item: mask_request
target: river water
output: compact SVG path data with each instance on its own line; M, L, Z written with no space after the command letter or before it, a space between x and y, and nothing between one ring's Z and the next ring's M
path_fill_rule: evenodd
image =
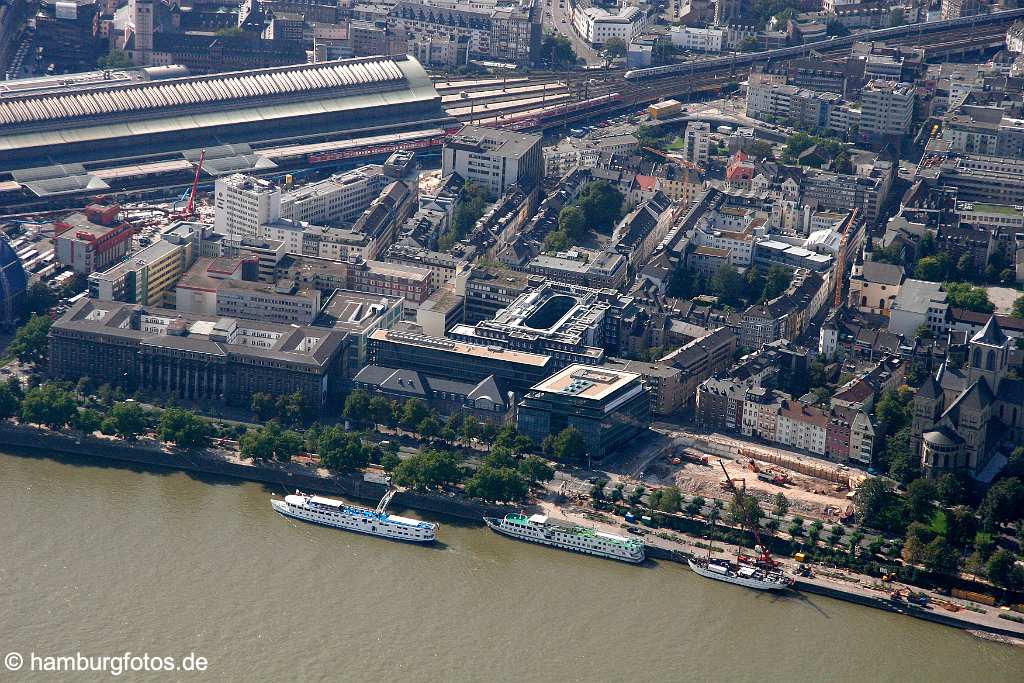
M122 655L125 651L180 658L194 652L210 661L206 677L214 680L465 681L1010 681L1024 681L1024 650L984 641L955 630L816 596L777 597L708 581L671 562L637 567L540 547L497 536L485 528L441 521L441 544L433 548L406 545L285 519L271 512L268 487L225 480L198 480L184 473L114 468L98 462L0 454L0 487L3 551L0 555L0 655L14 650L24 655ZM199 674L124 675L129 679L186 680ZM109 674L77 674L72 680L110 680Z

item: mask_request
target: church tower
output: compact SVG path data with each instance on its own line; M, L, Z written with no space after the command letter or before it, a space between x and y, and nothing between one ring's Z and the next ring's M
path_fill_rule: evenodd
M1009 341L993 314L984 327L970 339L968 353L968 385L973 384L976 380L985 379L993 394L998 394L999 384L1006 375L1009 359Z
M934 428L945 408L944 392L941 385L942 376L945 371L945 364L942 364L935 375L930 374L915 394L913 401L913 407L911 433L911 447L917 453L923 434Z
M153 0L129 0L129 13L127 29L133 39L131 46L131 53L132 61L137 65L145 66L151 64L152 60L154 24L154 13L155 9Z

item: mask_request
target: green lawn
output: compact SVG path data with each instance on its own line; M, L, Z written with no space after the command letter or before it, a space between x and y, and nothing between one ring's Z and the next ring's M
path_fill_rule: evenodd
M946 516L942 510L936 510L936 511L931 521L930 528L937 534L945 536L948 531Z

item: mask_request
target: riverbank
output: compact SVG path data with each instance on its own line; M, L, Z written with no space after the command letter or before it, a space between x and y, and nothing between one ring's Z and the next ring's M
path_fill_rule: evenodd
M199 474L226 477L265 484L279 490L283 494L299 489L343 496L358 500L376 503L385 493L386 485L364 481L360 475L337 476L297 463L260 462L244 461L224 451L211 450L190 452L170 447L153 440L141 439L133 443L107 438L92 436L81 437L58 433L38 427L7 422L0 424L0 442L6 447L44 454L64 454L144 466L175 469ZM484 515L505 515L507 509L447 496L401 491L394 497L393 506L480 523Z
M1014 645L1024 645L1024 625L999 618L1001 610L984 606L959 606L958 612L946 612L939 603L957 604L957 600L951 600L932 591L913 590L927 594L931 603L928 607L919 607L903 601L894 603L889 597L891 590L901 586L894 585L884 591L868 587L879 583L876 579L846 571L819 569L815 577L796 577L794 587L801 592L819 595L889 612L901 614L962 630L983 632L1004 638L1014 639ZM705 544L709 542L674 530L673 535L681 540L673 541L649 534L643 538L647 548L647 556L653 559L685 564L688 558L706 552L706 545L702 548L696 544ZM622 534L624 530L614 524L594 520L578 509L569 507L560 508L548 502L544 504L548 513L600 528L610 533ZM789 558L777 557L787 574L794 576L798 563ZM712 541L715 553L727 554L726 543Z
M141 440L131 444L109 438L70 436L31 426L0 423L0 442L9 447L47 455L61 454L245 480L280 488L282 493L303 489L372 502L379 500L386 490L385 485L363 481L361 477L329 475L297 463L251 463L218 451L190 452L173 449L151 440ZM913 617L969 631L978 631L1016 639L1024 639L1024 625L997 618L999 610L984 609L981 613L965 608L954 614L890 601L886 595L863 587L860 582L869 578L843 573L846 581L833 580L827 577L798 578L795 586L801 591ZM399 491L394 500L395 505L423 512L444 515L476 523L485 515L503 516L509 509L483 505L459 498ZM697 548L698 539L675 532L686 541L675 542L652 536L645 537L649 557L684 564ZM558 508L546 501L541 507L584 524L600 526L613 533L621 533L621 529L612 524L596 522L569 508ZM790 573L796 568L793 562L784 559L783 564Z

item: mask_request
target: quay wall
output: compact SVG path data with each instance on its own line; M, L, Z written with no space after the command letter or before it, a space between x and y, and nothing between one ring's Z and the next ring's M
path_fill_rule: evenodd
M370 502L377 502L387 489L383 484L363 481L361 475L323 476L302 465L291 463L244 463L210 452L190 452L163 448L153 440L140 440L134 443L59 433L26 425L0 424L0 444L11 448L46 454L67 454L239 479L261 483L277 488L281 494L299 489L338 495ZM404 491L396 494L392 504L397 507L450 516L479 523L484 515L504 515L508 510L453 497Z

